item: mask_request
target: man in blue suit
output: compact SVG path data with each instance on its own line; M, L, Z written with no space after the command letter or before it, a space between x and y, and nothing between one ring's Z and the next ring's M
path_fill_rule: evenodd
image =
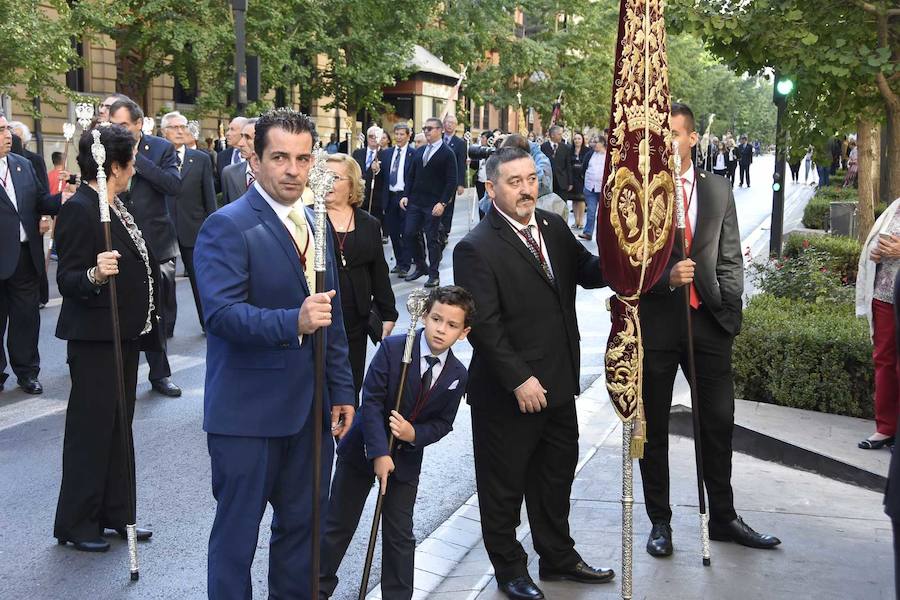
M404 232L406 211L400 209L400 200L404 197L412 168L415 150L410 143L411 128L405 122L395 124L393 129L395 146L381 150L379 161L387 171L387 176L381 178L383 184L381 195L385 207L383 229L390 237L396 263L390 272L402 277L407 277L411 262L411 257L407 250L403 236Z
M144 114L140 107L130 99L124 98L116 101L109 109L109 121L129 129L136 141L135 171L128 190L119 195L128 208L159 266L160 277L158 282L161 306L157 307L160 317L160 330L166 339L173 336L177 311L175 280L175 261L178 254L178 247L175 218L168 210L167 196L179 195L181 184L177 155L173 144L162 138L142 132ZM144 351L149 367L149 379L154 391L170 397L181 396L181 389L170 380L171 372L164 340L161 351Z
M407 249L415 263L415 270L404 279L409 282L414 281L427 274L428 278L425 287L439 287L439 268L443 250L440 231L441 219L454 197L457 186L457 163L455 155L442 141L442 124L439 118L429 118L423 127L426 144L417 149L413 157L413 165L405 191L405 195L400 201L400 208L406 210L406 223L404 234ZM425 257L421 247L417 242L417 236L424 233L427 245L429 262L426 269Z
M320 464L313 464L312 443L315 426L341 437L352 424L355 398L342 315L330 232L313 230L312 215L299 201L306 185L316 136L315 125L307 116L288 109L274 109L261 116L256 125L254 168L257 180L243 196L209 216L201 228L195 247L194 262L207 332L207 366L203 421L211 459L212 489L218 504L209 542L208 593L211 600L251 600L250 570L258 539L260 522L268 502L273 508L269 569L269 598L308 599L310 591L312 506L311 492L314 469L321 469L322 482L329 482L334 446L330 435L323 435ZM325 413L312 415L314 378L313 332L325 327ZM316 235L328 239L327 293L313 294L313 260ZM319 500L323 518L328 486L323 485Z
M413 514L424 448L450 433L467 381L467 371L451 350L452 345L468 335L475 309L472 297L464 288L449 286L433 290L427 300L423 329L417 333L399 412L392 409L399 390L406 335L396 335L384 339L369 368L365 381L361 411L351 430L338 446L338 459L322 547L320 600L332 595L338 582L336 574L359 522L374 476L381 481L381 494L385 495L383 515L383 554L381 592L384 599L409 600L413 593L415 538L413 534ZM388 438L389 431L398 442L391 453Z
M45 182L40 182L29 159L11 153L12 135L6 118L0 112L0 391L8 375L5 371L7 360L3 347L3 336L9 322L8 338L9 362L21 388L27 393L40 394L43 390L37 378L40 369L38 346L40 322L39 307L39 288L44 266L42 237L38 228L41 215L56 215L60 206L60 194L50 196ZM68 177L68 173L62 173L61 177Z

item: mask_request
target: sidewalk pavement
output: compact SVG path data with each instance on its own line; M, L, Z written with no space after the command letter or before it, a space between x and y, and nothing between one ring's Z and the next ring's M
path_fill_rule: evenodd
M755 530L779 535L783 543L775 550L755 550L729 543L711 542L712 567L702 567L699 553L698 522L693 443L690 438L673 436L670 441L671 494L675 553L671 558L655 559L643 551L650 525L644 512L639 469L635 463L634 508L634 599L688 600L703 599L755 600L759 598L814 598L818 600L879 599L894 599L890 520L883 514L881 493L738 453L734 455L733 484L737 510ZM621 426L609 403L601 378L577 400L580 428L580 459L572 493L570 524L576 547L588 564L615 568L615 583L594 586L571 583L541 582L524 507L518 534L529 556L529 571L548 599L620 599L621 564ZM415 598L458 600L501 600L481 538L477 496L473 497L416 549ZM816 414L802 411L813 418L780 430L796 430L819 422ZM864 427L856 420L847 421L848 429ZM381 598L377 585L368 598ZM876 465L886 457L873 456Z

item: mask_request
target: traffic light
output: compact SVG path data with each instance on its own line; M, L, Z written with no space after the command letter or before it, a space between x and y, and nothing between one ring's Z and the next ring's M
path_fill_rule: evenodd
M794 90L794 81L790 78L776 73L773 98L773 102L777 105L786 103L787 98Z

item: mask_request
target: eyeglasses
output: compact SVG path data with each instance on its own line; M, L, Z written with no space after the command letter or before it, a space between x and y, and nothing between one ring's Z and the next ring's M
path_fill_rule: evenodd
M188 126L186 125L170 125L165 128L165 129L169 129L179 131L184 131L188 130Z
M441 129L439 127L433 126L423 126L422 129L423 132L426 132L437 129Z
M348 176L340 176L336 175L332 177L335 182L340 181L349 181L352 179Z

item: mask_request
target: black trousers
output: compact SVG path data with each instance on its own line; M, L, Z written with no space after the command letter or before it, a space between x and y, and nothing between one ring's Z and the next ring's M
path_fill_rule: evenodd
M338 458L334 477L331 487L331 494L321 546L320 599L326 599L333 594L338 584L337 572L355 532L360 524L360 518L368 496L373 487L374 476L361 470ZM382 597L388 599L411 599L413 592L415 538L413 534L413 514L418 482L401 482L389 477L383 506L382 519L382 574L381 585ZM360 539L367 540L372 523L362 523ZM358 589L359 581L349 581L350 589Z
M349 353L349 358L355 391L354 402L357 409L359 408L359 397L364 377L367 343L366 322L358 315L357 309L354 305L343 310L345 329L348 341Z
M455 194L455 189L454 191L454 196L447 205L442 216L440 217L442 234L444 240L448 240L451 229L455 209L457 196Z
M397 267L404 271L410 269L411 258L407 249L404 234L406 215L406 211L399 207L399 201L404 196L404 192L392 192L388 191L388 205L385 210L384 230L390 237Z
M408 203L404 235L407 251L416 269L426 271L430 277L439 278L439 269L442 256L442 248L440 236L441 217L432 216L432 208ZM423 234L427 246L429 263L426 269L424 251L420 239ZM453 205L448 205L445 210L450 210Z
M471 408L476 478L484 543L495 571L498 582L503 583L527 574L527 555L516 537L516 529L520 524L521 503L525 501L535 549L540 557L541 567L565 569L572 567L581 559L575 550L568 523L570 496L578 454L578 428L575 404L571 403L532 414L514 413Z
M7 356L3 346L3 336L6 331L10 366L18 379L36 377L40 371L38 345L40 325L39 302L40 276L33 263L28 243L21 243L17 267L11 277L0 281L0 384L9 376L5 371L7 364Z
M741 163L739 166L740 170L740 185L743 185L746 179L746 184L749 188L750 184L750 175L749 177L750 164L745 164Z
M700 414L703 470L709 502L710 519L717 522L728 522L736 518L731 485L732 459L732 436L734 424L734 387L732 369L732 355L733 337L722 330L711 313L701 306L699 310L692 310L697 387ZM668 523L671 519L669 496L668 429L674 379L679 365L688 373L686 339L679 346L670 350L645 348L643 368L643 395L647 426L647 441L640 465L647 513L652 523Z
M75 541L86 541L98 538L105 528L121 528L129 524L134 487L129 488L128 468L134 471L134 455L131 431L134 410L139 356L139 341L123 341L124 376L127 431L120 429L116 386L114 374L113 343L69 340L67 349L71 386L66 417L62 477L54 528L54 537Z
M185 271L187 274L190 282L200 325L202 330L205 331L205 326L201 304L195 278L193 255L194 247L183 246L179 244L180 252Z
M900 520L892 519L893 547L895 582L895 595L898 600L900 600Z
M170 331L174 331L175 316L177 312L177 306L175 300L175 259L173 258L159 263L160 272L159 293L162 305L158 309L161 330L165 333L165 337L172 337ZM171 376L171 371L167 356L165 339L163 339L163 351L145 351L145 355L149 368L149 381L156 381Z

